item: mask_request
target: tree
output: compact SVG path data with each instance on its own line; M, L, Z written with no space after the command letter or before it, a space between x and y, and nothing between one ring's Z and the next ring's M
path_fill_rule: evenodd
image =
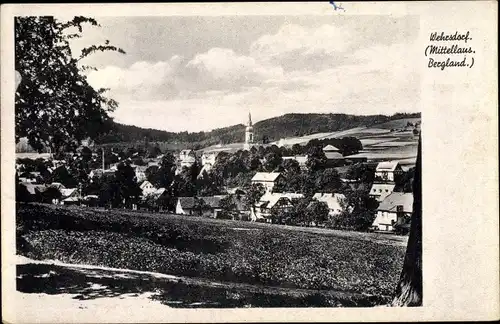
M422 165L421 158L421 137L419 140L414 182L413 183L413 191L414 197L412 218L410 228L410 233L402 271L400 277L400 279L396 288L395 296L392 302L392 306L422 306L422 294L423 290L422 281L422 196L421 169Z
M210 206L206 203L204 199L199 198L195 198L194 207L193 205L193 210L198 213L199 216L201 216L205 213L203 212L210 210Z
M373 198L369 197L369 189L357 190L352 190L350 189L345 191L345 199L340 203L343 210L340 214L331 219L330 226L331 227L342 229L347 229L359 231L366 231L372 224L375 218L375 213L379 203Z
M243 200L245 205L248 209L250 209L254 210L255 206L255 205L265 193L265 189L263 185L259 183L255 184L252 184L247 190Z
M148 147L147 157L150 158L155 158L159 155L163 153L158 145L159 144L156 144L153 146Z
M357 163L351 166L350 166L347 172L346 177L347 179L359 181L363 183L371 183L374 181L374 177L375 171L373 167L369 167L366 163Z
M136 181L135 172L131 166L125 163L120 163L117 168L114 181L115 183L114 187L118 192L120 201L119 205L123 204L128 207L131 203L136 203L138 199L142 192Z
M48 187L47 189L42 192L41 193L41 202L48 203L52 203L54 199L60 199L62 195L60 191L57 188L53 187Z
M303 153L303 151L302 146L298 144L294 144L293 146L292 144L291 150L293 155L298 155Z
M344 137L339 140L339 142L334 145L339 148L343 155L344 156L356 154L361 150L363 149L362 143L361 142L358 138L354 137Z
M64 186L69 188L76 187L78 183L78 180L68 171L67 167L63 166L60 166L53 171L51 178L51 182L57 182L63 184Z
M297 174L301 172L300 166L298 162L299 161L297 161L293 159L285 159L287 160L282 160L279 171L284 173L285 177L289 174Z
M46 147L50 147L53 153L65 149L74 150L83 139L96 137L109 129L111 118L107 115L117 107L117 102L104 96L105 89L94 89L89 85L85 71L96 68L80 65L81 60L93 53L100 51L113 51L125 53L122 49L110 45L108 40L104 45L85 47L76 58L71 51L70 39L82 37L83 24L87 23L93 26L99 26L96 20L79 16L68 22L61 22L51 16L26 17L15 17L15 68L20 74L22 78L16 93L15 103L16 143L23 137L27 137L29 145L40 152Z
M394 190L396 191L409 192L411 193L413 189L414 176L415 172L415 168L410 168L408 171L403 173L402 176L396 178L395 180L396 186Z
M163 157L160 163L160 167L155 174L151 176L151 180L147 179L154 185L160 187L169 188L174 180L175 176L175 171L176 167L175 162L175 158L171 152L167 152ZM150 172L154 170L153 168Z
M327 159L321 147L319 146L311 146L308 150L306 165L307 166L309 170L313 172L322 170L326 167Z
M322 171L319 171L314 174L315 179L315 187L318 192L337 192L341 188L342 184L338 173L334 168L329 168Z
M292 200L293 206L291 218L292 218L292 223L296 225L300 225L309 224L309 220L307 212L309 206L311 202L310 198L306 196L307 197Z
M159 182L157 178L158 176L159 171L159 167L155 165L151 165L153 166L149 166L145 171L145 174L147 181L152 182L150 183L155 184Z
M317 225L323 223L328 220L329 209L327 203L314 200L308 205L306 212L307 217L307 221L309 225L313 222Z
M271 172L276 170L280 165L282 161L282 158L280 154L276 152L270 152L265 155L264 161L265 159L264 164L263 166L266 171Z
M204 169L201 174L196 181L197 195L202 196L210 196L217 195L221 194L223 186L223 179L219 178L217 174L212 172L206 172Z
M86 146L83 146L81 150L80 151L80 155L82 160L88 162L92 159L92 150Z
M32 200L31 194L29 192L25 185L22 184L17 181L16 182L16 191L15 193L16 201L21 202L31 202Z
M234 195L229 195L221 199L220 204L221 211L218 215L218 218L225 219L234 219L235 213L237 212L237 208Z

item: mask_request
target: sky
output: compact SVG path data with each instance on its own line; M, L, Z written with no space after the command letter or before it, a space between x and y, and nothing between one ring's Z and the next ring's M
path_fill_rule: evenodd
M127 51L125 55L113 52L93 54L80 63L97 67L98 71L88 72L88 79L92 86L110 88L108 96L118 101L119 106L111 115L120 123L170 131L204 131L245 122L250 111L255 121L290 113L343 113L360 115L379 114L391 115L397 112L417 112L420 98L420 76L413 63L419 53L415 46L419 32L419 20L417 16L328 16L225 16L95 17L102 27L85 27L82 38L71 43L75 54L86 46L106 41Z

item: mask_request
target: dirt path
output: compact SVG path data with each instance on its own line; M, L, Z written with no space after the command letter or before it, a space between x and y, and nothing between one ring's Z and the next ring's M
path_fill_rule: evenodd
M235 308L258 307L323 307L356 306L354 301L377 302L371 296L338 291L322 291L277 287L266 287L254 285L227 283L195 278L187 278L151 272L77 264L69 264L54 260L34 260L17 255L17 290L12 297L19 312L15 322L80 322L89 316L102 316L108 321L113 321L111 315L121 314L129 319L137 319L138 314L157 314L173 308Z

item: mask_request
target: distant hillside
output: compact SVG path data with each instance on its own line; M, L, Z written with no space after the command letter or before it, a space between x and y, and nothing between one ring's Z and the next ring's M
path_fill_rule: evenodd
M392 116L378 115L361 116L342 114L289 114L260 121L253 126L257 141L261 141L265 138L270 141L278 140L285 137L300 136L323 132L331 132L345 130L356 127L370 126L404 118L420 118L420 112L411 114L396 114ZM189 143L194 147L203 147L220 143L225 144L243 141L245 128L243 124L235 125L206 132L183 132L177 133L120 124L114 123L112 130L106 135L96 141L101 144L109 143L158 142L179 143Z

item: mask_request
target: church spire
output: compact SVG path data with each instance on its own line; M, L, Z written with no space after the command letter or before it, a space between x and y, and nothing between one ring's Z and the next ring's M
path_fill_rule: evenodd
M252 126L251 114L249 111L248 118L248 126Z

